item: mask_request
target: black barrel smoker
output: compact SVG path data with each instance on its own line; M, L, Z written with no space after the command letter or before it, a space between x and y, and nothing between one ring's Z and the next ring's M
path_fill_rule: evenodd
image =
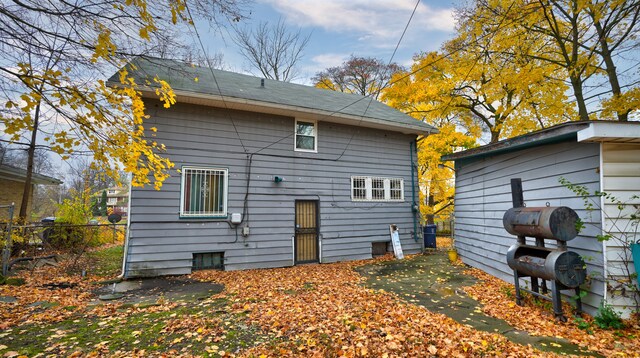
M518 237L516 244L510 247L507 253L507 263L514 271L516 295L516 304L522 305L521 289L537 297L548 300L546 281L550 281L554 313L557 319L567 321L562 311L560 291L571 289L576 291L576 312L580 314L582 310L579 286L586 280L586 264L579 254L567 250L566 242L576 237L578 233L576 225L579 220L577 213L569 207L524 207L521 183L521 179L511 179L513 203L514 207L506 211L503 218L503 225L509 233ZM521 288L519 282L521 277L531 277L531 290ZM544 239L554 239L557 243L556 248L546 248ZM535 245L527 245L526 237L535 237ZM538 279L542 279L540 285Z

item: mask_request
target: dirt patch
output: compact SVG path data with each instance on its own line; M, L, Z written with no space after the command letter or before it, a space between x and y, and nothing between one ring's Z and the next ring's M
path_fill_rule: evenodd
M152 303L162 299L174 301L192 301L207 298L223 291L224 287L223 285L211 282L203 282L194 280L185 276L177 277L165 277L128 280L105 285L93 292L99 297L113 299L117 299L123 302L132 303Z

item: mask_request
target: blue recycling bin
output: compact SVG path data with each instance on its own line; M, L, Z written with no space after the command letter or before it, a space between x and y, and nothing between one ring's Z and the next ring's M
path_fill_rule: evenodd
M639 273L637 276L638 286L639 288L640 286L640 240L637 241L639 242L633 243L631 245L632 257L633 259L636 272Z
M425 225L423 227L424 247L427 248L431 248L435 249L436 247L436 230L437 226L435 225Z

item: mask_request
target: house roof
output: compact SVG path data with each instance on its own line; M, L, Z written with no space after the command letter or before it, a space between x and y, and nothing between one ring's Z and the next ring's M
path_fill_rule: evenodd
M153 77L167 81L175 92L179 102L290 116L301 118L369 127L411 134L426 135L438 132L436 128L418 120L371 98L359 95L321 89L309 86L267 79L225 71L195 66L178 61L145 57L132 60L127 69L141 87L143 96L156 98ZM118 86L119 81L117 72L109 80L109 85Z
M14 181L24 182L27 175L27 171L23 169L4 164L0 164L0 179L4 179ZM56 178L36 173L32 173L32 184L57 185L62 184L62 181Z
M546 144L570 140L578 142L604 142L633 143L640 144L640 122L596 121L578 121L565 123L494 143L451 154L441 158L446 161L456 161L461 160L476 159L502 153L505 153Z

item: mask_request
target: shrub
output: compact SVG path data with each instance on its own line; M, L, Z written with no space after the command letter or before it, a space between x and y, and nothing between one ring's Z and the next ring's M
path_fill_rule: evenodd
M597 313L594 319L596 325L603 329L620 329L624 327L624 324L618 312L615 311L611 305L607 304L603 301L600 305Z

